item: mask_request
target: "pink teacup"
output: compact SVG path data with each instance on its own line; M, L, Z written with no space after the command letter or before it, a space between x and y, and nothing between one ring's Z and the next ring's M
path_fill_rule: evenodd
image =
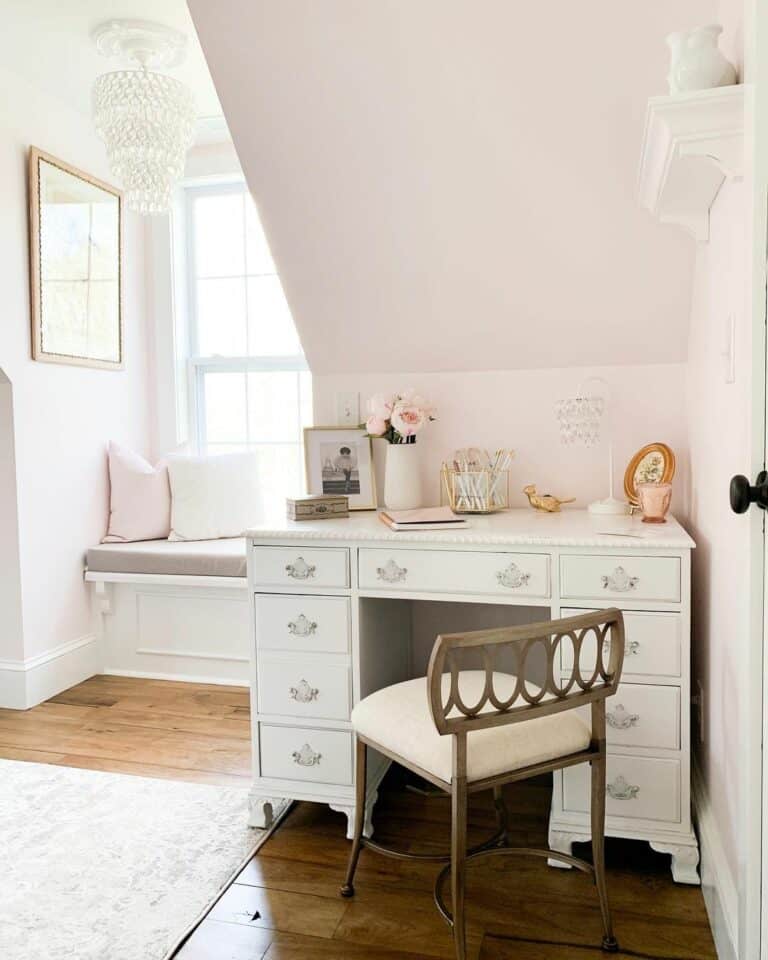
M672 490L672 483L655 483L648 482L637 484L636 489L640 507L643 513L643 523L666 523L665 518L670 506Z

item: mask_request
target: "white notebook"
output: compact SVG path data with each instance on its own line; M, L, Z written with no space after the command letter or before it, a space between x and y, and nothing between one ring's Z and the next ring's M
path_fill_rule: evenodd
M455 515L449 507L431 507L412 510L382 510L378 516L389 528L398 531L421 531L455 529L468 526L466 519Z

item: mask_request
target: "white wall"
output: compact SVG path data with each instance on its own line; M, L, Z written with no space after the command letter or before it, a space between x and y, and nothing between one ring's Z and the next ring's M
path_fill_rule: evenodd
M392 392L412 386L428 396L437 406L437 422L430 424L418 438L424 479L433 501L439 500L439 465L459 447L474 446L491 450L504 446L517 450L511 473L512 505L522 506L528 503L521 491L525 484L535 482L541 492L577 497L576 507L607 495L607 450L604 443L592 449L561 446L555 412L556 400L575 395L580 382L588 376L602 376L612 385L617 495L621 495L624 470L632 454L644 444L659 440L670 444L678 458L678 472L675 480L673 510L684 517L688 500L688 462L685 411L685 366L680 364L500 371L470 373L356 374L313 376L315 423L321 425L336 423L336 391L361 391L361 418L368 398L376 392Z
M749 547L749 516L738 517L731 512L728 499L728 485L732 475L746 471L750 458L750 423L747 415L751 398L749 314L743 302L745 246L743 183L725 185L712 210L710 245L700 247L695 275L688 370L692 489L690 526L698 545L694 558L695 582L695 675L703 683L706 707L704 741L698 753L710 787L712 803L718 811L731 869L736 873L738 830L738 778L734 770L739 756L728 747L739 742L738 711L728 708L729 695L738 685L748 629L748 610L743 591L748 579ZM722 353L727 317L732 314L736 322L736 382L724 382Z
M688 422L692 478L691 489L690 530L698 546L693 555L694 608L693 677L703 696L703 739L695 745L709 808L718 828L724 860L718 866L722 888L735 890L746 842L743 823L743 754L737 745L744 742L738 691L745 689L750 631L749 587L750 567L750 525L754 515L736 516L729 510L728 489L732 474L748 472L751 459L751 316L744 299L747 263L746 206L750 192L742 182L725 184L712 208L710 244L699 247L694 282L688 369ZM735 382L725 383L723 354L728 316L735 317ZM729 920L735 941L738 921L733 915Z
M145 321L144 222L131 214L126 215L123 269L124 287L125 370L117 372L39 363L31 361L27 221L27 148L33 144L109 182L110 178L103 146L94 134L90 118L4 69L0 74L4 103L0 118L0 178L3 214L0 220L0 288L3 292L3 321L0 325L0 364L13 385L23 619L23 659L37 664L42 655L91 637L90 600L82 579L84 551L104 534L108 505L105 447L111 437L144 452L147 447L150 414L148 339ZM0 660L10 658L0 632Z

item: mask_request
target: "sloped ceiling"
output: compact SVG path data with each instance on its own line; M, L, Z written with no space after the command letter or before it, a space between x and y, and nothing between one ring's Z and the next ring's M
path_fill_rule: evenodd
M188 0L192 15L251 189L257 201L311 368L318 373L502 369L680 361L686 353L693 242L675 228L658 225L636 203L636 176L646 97L665 92L666 33L712 19L715 2L676 0L675 4L606 0L513 3L496 0Z

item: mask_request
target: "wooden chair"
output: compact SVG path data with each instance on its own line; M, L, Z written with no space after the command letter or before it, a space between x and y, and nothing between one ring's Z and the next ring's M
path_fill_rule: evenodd
M452 928L457 960L466 957L464 893L467 861L483 856L517 854L538 856L566 862L592 876L597 887L604 933L601 948L612 953L619 949L613 934L605 879L604 842L606 774L605 699L617 691L624 659L624 626L621 611L609 609L574 617L518 627L439 636L434 644L426 677L383 688L361 701L351 713L356 740L356 797L355 834L341 896L353 897L355 872L362 847L402 859L430 860L447 864L435 880L435 906ZM452 804L451 855L404 854L363 837L366 789L366 745L404 766L450 795ZM504 784L582 763L591 763L591 823L593 864L553 850L510 847L506 834L506 818L501 791ZM467 851L467 794L493 788L498 821L497 835L475 848ZM545 676L542 688L532 683L527 675L531 655L538 647L545 655ZM572 646L570 675L561 680L560 653L567 644ZM515 666L511 673L497 672L494 667L502 650ZM450 872L452 912L447 909L442 894L443 881ZM460 662L467 657L481 657L482 670L461 669ZM575 711L589 703L591 707L591 730Z

